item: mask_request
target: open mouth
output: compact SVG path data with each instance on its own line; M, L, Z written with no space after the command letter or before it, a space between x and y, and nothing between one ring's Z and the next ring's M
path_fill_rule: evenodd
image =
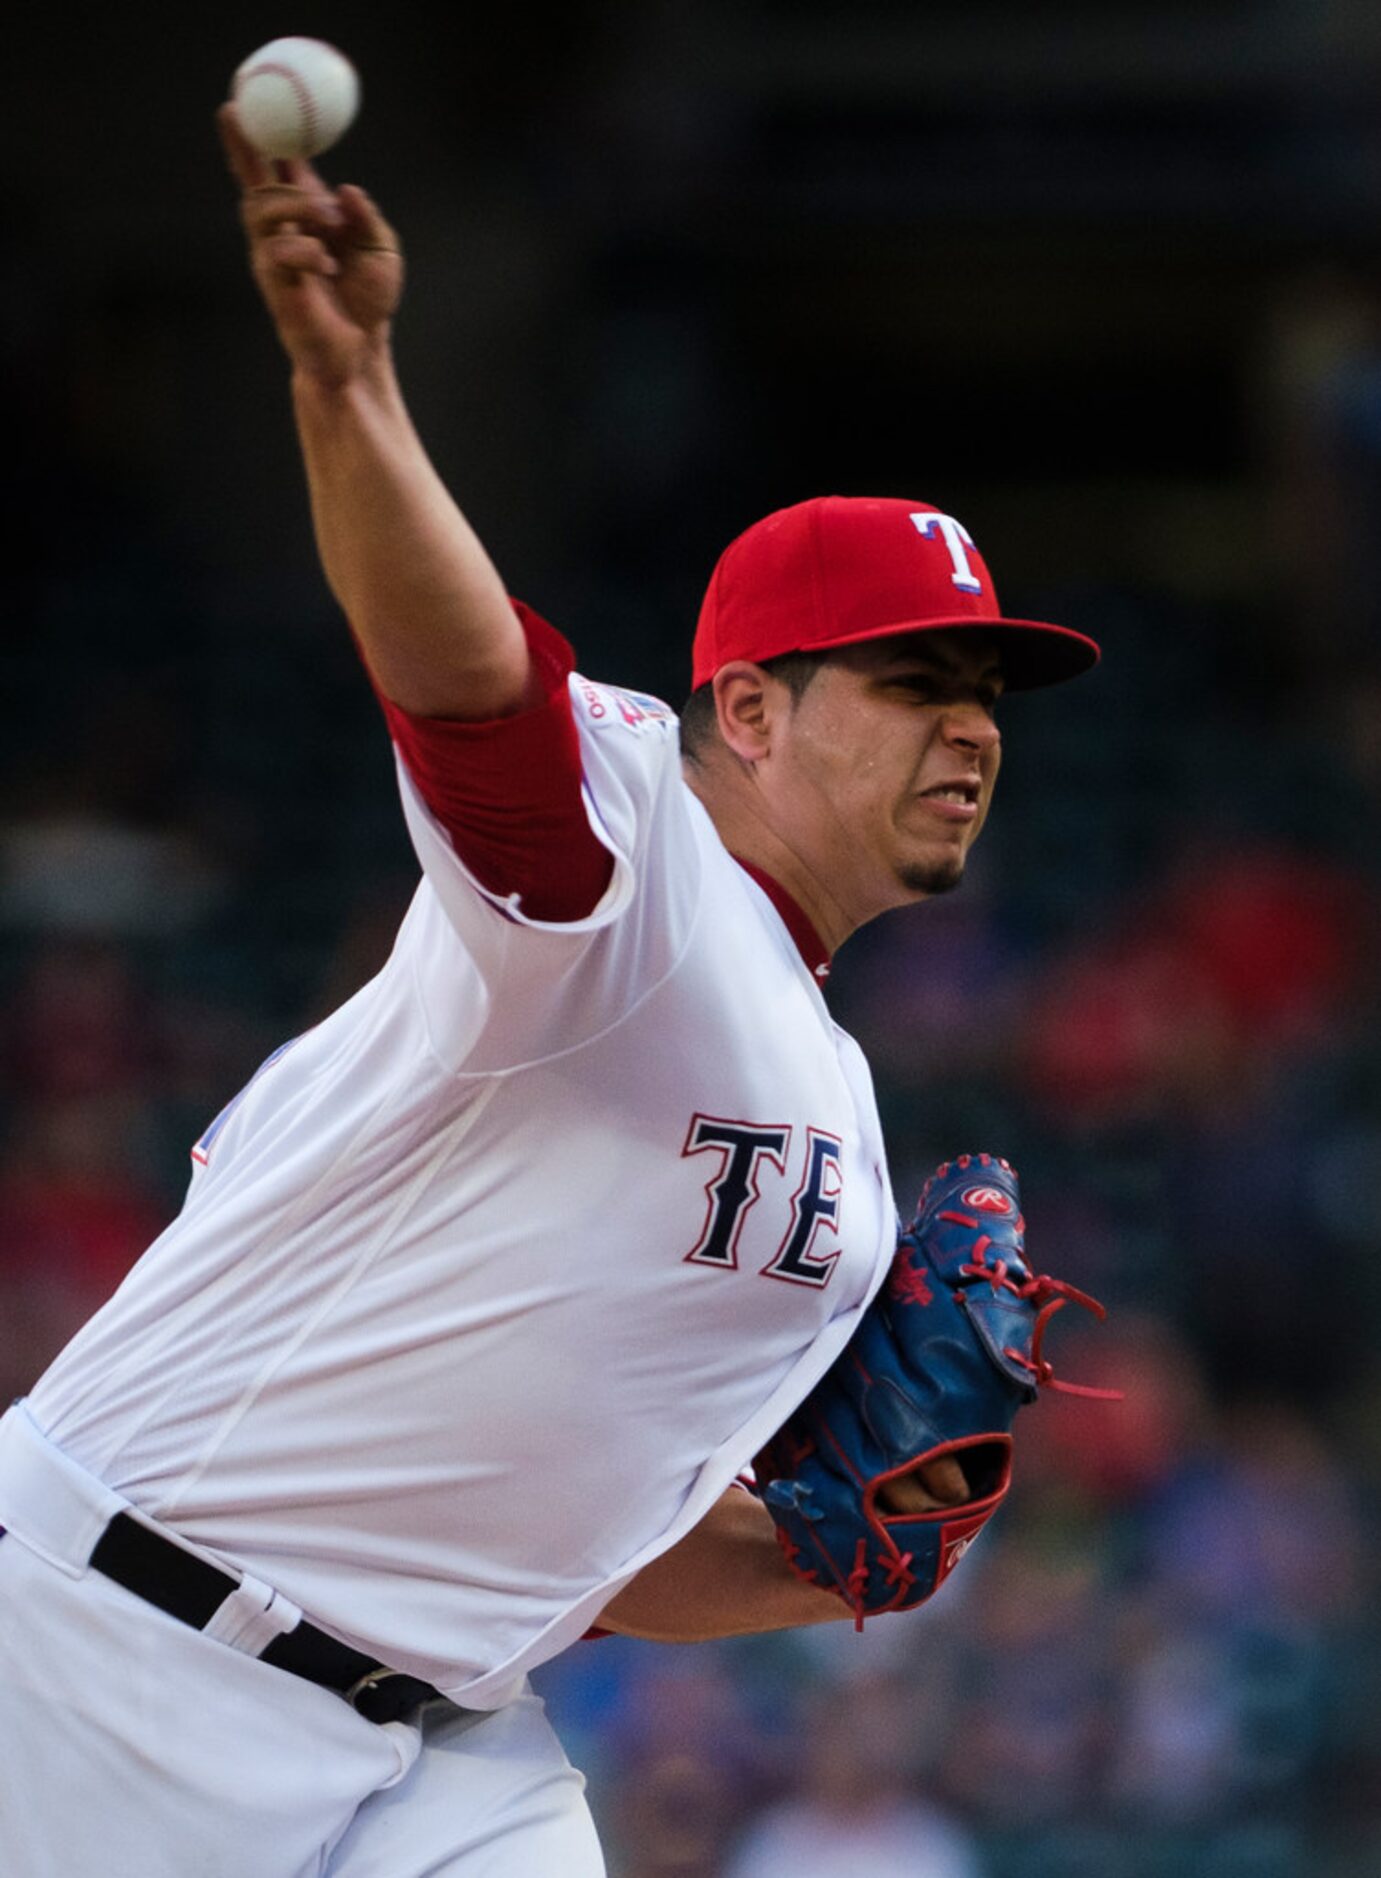
M947 818L963 821L971 820L977 815L980 795L979 783L966 780L937 784L921 794L921 799Z

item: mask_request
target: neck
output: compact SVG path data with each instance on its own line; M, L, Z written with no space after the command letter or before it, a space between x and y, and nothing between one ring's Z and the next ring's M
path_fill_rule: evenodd
M794 902L813 929L826 953L832 956L850 935L884 908L880 906L857 912L821 875L802 852L764 816L757 798L710 768L688 762L685 773L687 783L708 812L725 847L752 872L760 872L776 882Z

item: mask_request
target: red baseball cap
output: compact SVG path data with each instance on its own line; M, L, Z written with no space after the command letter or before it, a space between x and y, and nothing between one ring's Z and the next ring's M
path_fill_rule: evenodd
M693 647L693 687L700 687L731 659L761 662L787 652L824 650L921 630L979 627L992 634L998 645L1007 689L1023 690L1060 682L1090 669L1100 659L1099 645L1081 633L1052 624L1003 617L987 567L958 520L926 504L899 499L829 496L813 498L774 512L741 533L719 558L702 605Z

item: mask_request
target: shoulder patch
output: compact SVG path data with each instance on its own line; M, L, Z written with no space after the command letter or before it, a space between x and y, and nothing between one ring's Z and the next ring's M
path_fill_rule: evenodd
M600 729L615 726L638 733L651 730L664 732L676 726L676 715L665 702L650 695L597 683L574 673L571 683L580 714L591 727Z

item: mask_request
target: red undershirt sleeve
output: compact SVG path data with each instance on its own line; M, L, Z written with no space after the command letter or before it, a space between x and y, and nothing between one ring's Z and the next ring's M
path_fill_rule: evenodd
M516 893L526 917L557 923L581 919L594 910L612 878L613 858L591 829L582 800L582 763L567 683L575 658L567 641L532 610L514 600L545 695L539 704L515 715L478 722L414 716L378 693L393 739L425 804L447 832L466 869L490 891L506 897Z

